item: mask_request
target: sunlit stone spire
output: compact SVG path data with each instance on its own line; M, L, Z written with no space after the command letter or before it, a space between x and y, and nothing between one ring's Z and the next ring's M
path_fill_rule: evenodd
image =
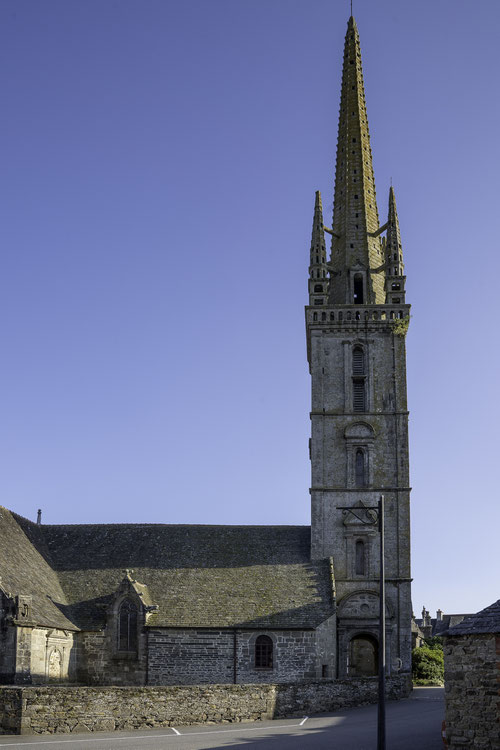
M379 223L364 90L359 34L354 18L350 16L345 41L338 136L332 234L331 278L329 304L372 304L385 302L384 260L378 235Z
M402 246L394 190L391 185L389 193L389 202L387 231L385 248L386 264L386 304L399 304L405 302L405 281Z
M327 303L327 287L328 283L327 276L326 251L322 206L321 193L317 190L315 202L310 253L309 279L308 283L309 289L309 304L319 306Z

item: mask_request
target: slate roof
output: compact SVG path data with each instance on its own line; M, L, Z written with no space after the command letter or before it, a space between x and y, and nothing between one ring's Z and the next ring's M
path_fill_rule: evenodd
M494 603L477 613L469 616L460 623L450 628L445 634L448 636L455 636L469 634L496 634L500 633L500 599Z
M81 629L98 629L104 627L107 609L127 570L132 570L134 579L145 586L149 600L159 608L148 617L148 627L207 627L314 628L334 613L332 584L328 560L310 562L310 526L229 526L118 524L114 525L37 525L12 514L20 530L35 547L33 553L43 560L43 571L32 588L48 594L47 581L57 584L57 606L62 616ZM20 594L28 581L21 563L17 586ZM50 596L56 597L55 588Z
M65 597L57 575L50 565L50 556L46 547L39 526L22 518L0 506L0 588L7 594L32 595L32 620L50 627L76 630L74 624L65 615L60 605L65 603Z
M442 619L434 618L431 619L431 627L432 637L441 636L445 634L449 628L461 623L466 618L472 616L470 613L465 614L461 613L462 614L443 614ZM418 627L421 628L425 627L423 619L414 619Z

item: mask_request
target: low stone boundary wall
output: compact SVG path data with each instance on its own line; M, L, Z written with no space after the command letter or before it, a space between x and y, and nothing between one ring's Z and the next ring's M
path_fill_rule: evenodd
M264 684L141 687L0 687L0 730L10 734L43 734L141 729L207 723L243 722L331 711L346 707L377 702L377 678L361 680L324 681L293 684L268 685ZM387 696L390 700L406 697L412 688L409 675L387 679Z

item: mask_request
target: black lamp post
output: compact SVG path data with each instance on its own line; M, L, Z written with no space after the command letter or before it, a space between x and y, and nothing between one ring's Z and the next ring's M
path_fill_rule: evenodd
M379 643L378 666L378 733L377 750L385 750L386 746L385 719L385 686L386 664L385 611L385 550L384 527L384 496L381 494L377 507L343 506L337 508L345 513L351 514L364 525L373 525L377 523L380 536L380 573L379 596Z

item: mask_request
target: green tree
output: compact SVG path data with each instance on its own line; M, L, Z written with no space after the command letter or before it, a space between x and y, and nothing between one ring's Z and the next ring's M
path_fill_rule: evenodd
M441 643L434 643L429 645L425 645L412 651L412 672L415 684L442 683L444 679L444 657Z
M438 636L428 637L424 638L425 646L432 650L438 650L443 651L443 641L442 637Z

